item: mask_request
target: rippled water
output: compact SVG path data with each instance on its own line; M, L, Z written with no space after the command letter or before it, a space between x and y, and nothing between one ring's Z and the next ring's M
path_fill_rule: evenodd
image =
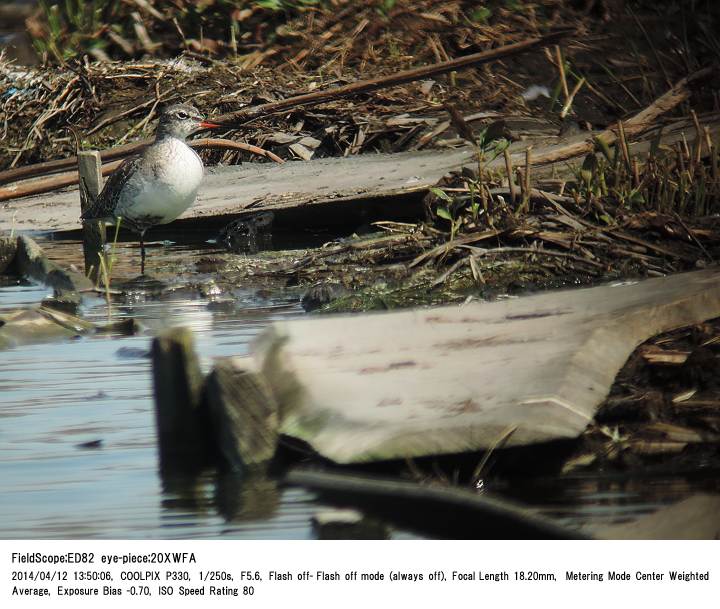
M305 538L311 535L310 517L317 508L310 493L297 489L279 489L269 480L242 481L231 476L217 478L212 472L195 479L162 480L157 469L157 453L149 360L146 356L153 333L165 327L184 325L193 328L203 365L207 370L213 357L246 353L249 341L268 323L302 314L296 298L279 295L262 298L251 288L237 293L238 309L231 314L211 311L206 298L186 295L117 306L113 318L134 317L148 329L139 336L94 336L71 341L21 347L0 353L0 472L3 493L0 503L0 538L104 537L113 538L158 537L246 537ZM0 288L0 310L37 303L52 291L43 287L24 285ZM83 311L90 320L105 321L107 313L104 301L96 299ZM189 252L183 246L151 252L158 264L163 256L204 255L202 251ZM63 243L64 252L44 244L55 257L77 251L78 243Z
M182 324L193 329L204 369L208 370L214 357L247 353L249 342L269 323L302 315L296 294L247 286L234 291L235 305L229 309L213 307L202 295L184 289L159 300L138 298L115 307L114 318L134 317L147 328L137 336L102 335L0 351L0 479L3 485L0 506L0 538L190 538L307 538L313 536L311 517L318 507L311 493L298 489L278 488L273 480L219 476L210 472L191 478L163 479L158 472L150 364L147 354L153 334L163 328ZM505 488L503 493L522 500L570 526L607 523L635 516L692 493L696 487L679 477L651 482L604 482L600 480L538 481L533 485ZM0 310L38 303L51 290L31 285L0 286ZM171 264L181 256L190 260L208 255L207 246L185 245L150 248L149 266ZM82 264L78 242L42 243L51 256L66 263ZM118 278L134 276L139 253L133 244L121 245ZM107 312L103 299L90 300L82 313L92 321L105 321Z

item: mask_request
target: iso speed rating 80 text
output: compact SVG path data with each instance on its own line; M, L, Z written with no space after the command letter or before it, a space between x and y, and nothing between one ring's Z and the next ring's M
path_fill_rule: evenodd
M251 596L255 594L255 583L263 580L259 571L244 570L234 574L225 570L146 569L142 570L124 570L114 573L109 570L80 569L76 570L50 569L46 570L14 570L11 574L11 597L31 596L40 597L60 596L64 597L115 596L145 597L156 596L168 597L175 596L188 597Z

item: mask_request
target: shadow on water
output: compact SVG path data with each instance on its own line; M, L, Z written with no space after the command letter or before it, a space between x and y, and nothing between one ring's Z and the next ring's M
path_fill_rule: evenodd
M158 464L149 354L151 337L159 330L180 324L193 329L203 368L208 371L213 357L247 354L251 340L268 324L304 315L296 295L280 287L259 289L249 286L235 289L232 308L218 307L198 290L156 290L145 280L114 306L114 320L134 318L146 328L138 335L103 334L65 342L23 346L0 353L0 478L3 484L0 506L0 538L313 538L311 519L319 506L312 493L296 488L280 488L271 478L238 476L207 470L192 475L160 476ZM647 484L607 486L593 479L510 486L496 491L530 504L572 526L610 522L638 515L693 492L695 487L678 477ZM215 251L212 245L187 242L150 248L150 267L176 264L179 259L190 265ZM12 282L0 286L0 311L39 303L51 290L41 286ZM39 240L51 259L81 267L82 255L78 241ZM132 283L137 275L138 248L131 242L120 244L116 280ZM82 314L91 321L107 321L105 300L94 298L85 305Z

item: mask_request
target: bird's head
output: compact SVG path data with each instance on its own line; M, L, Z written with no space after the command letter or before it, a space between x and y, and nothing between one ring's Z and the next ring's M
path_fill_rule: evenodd
M203 129L212 129L223 126L217 123L206 121L200 112L193 106L186 104L175 104L167 107L161 112L157 132L157 137L171 136L183 140L196 131Z

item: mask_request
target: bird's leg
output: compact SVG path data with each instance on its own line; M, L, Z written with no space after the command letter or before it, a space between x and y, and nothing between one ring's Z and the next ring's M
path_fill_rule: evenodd
M145 275L145 249L144 238L145 230L141 230L140 235L141 259L141 275Z

